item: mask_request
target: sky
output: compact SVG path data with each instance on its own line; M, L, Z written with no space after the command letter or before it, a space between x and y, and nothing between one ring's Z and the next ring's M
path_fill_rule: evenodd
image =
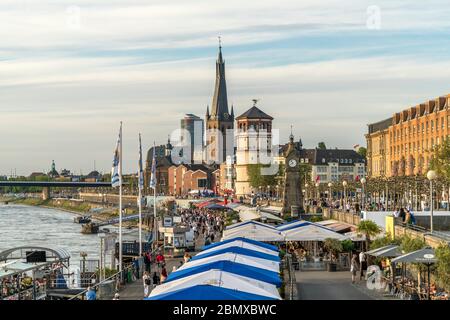
M142 133L143 148L147 150L153 143L164 144L168 135L180 126L180 119L188 112L203 117L212 100L219 35L221 36L225 62L229 105L233 104L237 116L252 106L252 99L259 98L258 107L275 118L273 125L287 141L291 124L296 138L301 138L305 147L313 147L323 140L328 147L351 148L357 144L364 146L367 124L386 119L396 112L449 93L450 65L450 6L447 0L412 1L388 0L261 0L257 1L175 0L105 0L0 0L0 174L28 175L35 171L49 171L53 159L58 170L65 168L84 175L94 169L110 172L120 121L123 121L124 172L135 172L137 168L138 133Z

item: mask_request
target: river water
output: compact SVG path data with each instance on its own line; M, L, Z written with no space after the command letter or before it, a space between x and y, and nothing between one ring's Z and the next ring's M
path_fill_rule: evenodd
M81 234L81 225L73 222L75 214L59 210L11 204L8 205L0 204L0 252L7 249L25 245L49 247L59 247L67 250L71 254L70 265L79 265L80 257L80 252L87 252L87 259L99 259L100 253L100 239L97 234ZM138 235L137 230L123 229L123 240L138 240ZM106 226L111 231L117 231L118 228L111 226Z

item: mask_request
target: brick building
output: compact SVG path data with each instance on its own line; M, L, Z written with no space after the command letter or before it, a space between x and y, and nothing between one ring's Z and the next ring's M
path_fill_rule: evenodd
M378 127L374 124L369 125L369 131L366 136L367 144L368 172L370 176L382 176L383 171L386 177L397 176L408 176L425 174L428 169L433 152L433 147L439 144L446 138L450 136L450 94L445 95L409 108L394 114L391 119L391 123L386 129L386 125ZM379 155L384 152L384 156Z

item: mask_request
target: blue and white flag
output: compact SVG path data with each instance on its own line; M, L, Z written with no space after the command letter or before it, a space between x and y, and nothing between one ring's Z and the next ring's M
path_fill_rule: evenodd
M119 187L120 185L120 176L119 172L120 158L120 151L121 137L122 127L120 127L120 130L116 148L114 153L114 157L113 162L111 174L111 183L112 187Z
M139 189L142 190L143 190L144 186L144 175L142 161L142 149L141 140L141 136L139 133L139 160L138 165L139 169L138 176L138 181Z
M151 177L149 185L151 188L156 189L156 153L156 145L154 145L153 150L153 156L151 172Z

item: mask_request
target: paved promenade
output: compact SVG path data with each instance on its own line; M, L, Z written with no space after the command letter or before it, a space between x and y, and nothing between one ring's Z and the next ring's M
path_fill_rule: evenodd
M144 297L144 287L142 278L134 282L130 283L123 287L120 291L120 300L142 300ZM184 262L183 256L179 258L166 258L166 269L169 275L172 271L174 266L178 268L180 266L180 262ZM195 256L201 249L204 245L204 239L203 235L196 239L195 248L196 252L190 252L190 256ZM152 270L151 275L153 275L153 272L156 271L155 266L156 265L152 265ZM216 234L216 241L221 236Z
M324 271L297 271L296 276L299 300L372 300L375 298L364 291L364 290L360 289L358 285L353 285L351 282L351 274L347 271L330 272Z

